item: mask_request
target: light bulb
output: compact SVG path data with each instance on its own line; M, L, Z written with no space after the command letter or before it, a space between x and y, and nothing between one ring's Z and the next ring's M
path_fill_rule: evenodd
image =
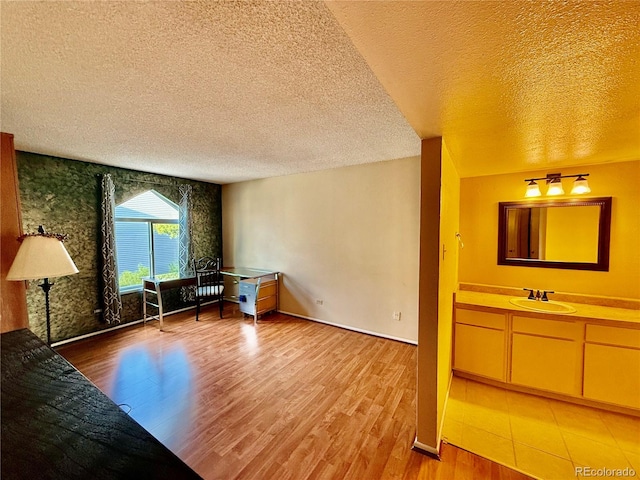
M540 193L539 185L533 180L532 179L528 185L527 184L527 189L525 195L525 197L537 197L541 196L541 191Z
M591 191L590 187L589 187L587 179L581 176L579 176L574 182L573 187L571 191L571 194L581 194L590 193Z
M564 194L564 192L561 181L559 178L555 178L550 181L547 193L547 196L551 196L562 195Z

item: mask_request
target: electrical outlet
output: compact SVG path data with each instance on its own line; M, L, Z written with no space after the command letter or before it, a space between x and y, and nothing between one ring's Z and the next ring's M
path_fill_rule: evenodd
M323 300L319 299L316 299L316 304L319 305L323 305Z
M395 312L393 312L393 320L400 321L401 319L401 312L397 311Z

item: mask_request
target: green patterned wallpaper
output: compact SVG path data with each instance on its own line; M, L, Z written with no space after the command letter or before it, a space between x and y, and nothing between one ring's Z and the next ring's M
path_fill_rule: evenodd
M100 232L100 174L110 173L116 186L116 204L152 188L174 202L179 204L179 184L190 184L193 189L193 231L194 253L196 257L207 255L222 256L221 185L183 179L18 151L16 152L21 202L23 228L25 233L36 232L39 225L43 225L48 232L68 234L65 245L80 273L72 276L56 278L50 293L51 331L52 343L110 327L93 310L101 309ZM44 295L37 281L29 283L27 295L30 329L42 338L46 338L45 309ZM122 323L142 319L141 292L122 295L123 309ZM177 291L166 298L169 311L190 306L181 302Z

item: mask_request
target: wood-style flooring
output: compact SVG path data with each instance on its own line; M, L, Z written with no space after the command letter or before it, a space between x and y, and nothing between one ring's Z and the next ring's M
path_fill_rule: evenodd
M216 305L205 309L197 323L193 312L185 312L165 318L165 331L159 332L157 322L128 327L58 348L58 352L205 479L415 479L524 479L528 477L455 447L443 444L441 463L411 450L415 435L416 383L416 347L280 314L267 315L254 326L252 317L245 318L228 306L223 319L218 318Z

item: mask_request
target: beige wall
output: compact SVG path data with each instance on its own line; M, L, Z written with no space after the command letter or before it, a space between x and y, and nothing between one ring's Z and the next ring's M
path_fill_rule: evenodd
M586 196L597 197L613 196L611 227L611 251L609 272L601 272L508 266L497 266L498 202L524 200L525 178L544 177L548 171L540 171L461 179L460 229L463 236L465 247L460 254L459 282L519 287L538 288L573 293L640 299L640 215L638 211L640 204L640 161L634 161L561 169L562 174L590 173L588 179L592 192ZM565 192L570 192L571 178L564 181ZM546 187L541 185L543 196ZM566 195L562 198L579 196Z
M417 341L420 163L418 157L301 174L223 185L223 252L225 265L275 269L284 273L280 297L280 311L355 329L413 342ZM401 312L401 321L393 320L393 312Z

